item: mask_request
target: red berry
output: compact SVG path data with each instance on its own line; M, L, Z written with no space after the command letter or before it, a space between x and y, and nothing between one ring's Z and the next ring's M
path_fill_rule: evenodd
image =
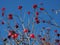
M9 32L9 34L7 35L11 36L13 34Z
M35 20L38 20L38 17L35 17Z
M40 10L44 10L44 8L40 8Z
M4 12L2 12L2 16L4 16Z
M34 34L30 34L30 38L35 38L35 35Z
M38 19L38 17L36 17L35 20L38 25L40 22Z
M19 27L16 23L15 27L18 28Z
M5 11L5 8L2 8L2 11Z
M9 14L8 17L8 19L13 19L12 14Z
M57 33L57 30L54 30L55 33Z
M8 35L9 40L10 38L12 37Z
M45 41L45 38L41 38L42 41Z
M18 34L14 33L16 34L12 34L11 36L14 40L15 39L18 37Z
M60 43L58 44L59 45L60 45Z
M37 13L36 11L36 15L39 15L38 11Z
M36 3L34 6L33 4L33 8L36 9L37 7Z
M28 29L24 29L24 33L27 33L28 31Z
M59 37L60 35L58 32L57 36Z
M39 24L41 22L38 20L36 20L36 23Z
M22 6L18 6L18 9L22 9Z
M59 44L60 40L57 39L55 40L57 44L58 42Z
M14 39L15 39L15 35L13 34L10 36Z
M2 21L2 24L4 24L4 21Z
M28 11L28 14L30 14L30 11Z
M14 35L16 39L18 36L19 35L15 33Z
M12 31L9 31L9 34L7 35L11 36L12 35Z

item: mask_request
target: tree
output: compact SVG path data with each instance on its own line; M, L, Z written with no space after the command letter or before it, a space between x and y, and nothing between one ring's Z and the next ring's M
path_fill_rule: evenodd
M54 37L58 37L58 39L54 39L54 40L50 38L52 38L50 34L51 30L51 27L55 27L60 28L60 26L56 23L54 19L47 11L44 7L40 7L36 4L35 4L32 6L33 10L32 12L30 11L27 12L27 15L26 15L26 12L24 12L25 14L23 15L21 14L22 11L21 11L23 7L22 5L21 7L21 5L17 7L20 12L20 13L19 15L14 14L10 13L11 14L5 15L5 13L6 9L4 8L2 8L2 13L3 21L1 21L1 25L2 23L3 27L6 23L6 29L8 29L4 31L8 33L6 38L3 38L2 40L4 44L5 45L14 45L12 44L17 45L54 45L58 43L59 45L60 41L59 39L60 35L60 32L59 34L57 28L55 31L54 29L54 33L56 36ZM49 20L45 20L45 19L41 17L40 18L41 14L45 14L42 16L46 15L44 16L48 16ZM34 34L36 33L36 29L39 33L40 34ZM45 27L44 25L46 24L49 26ZM37 28L39 27L43 27L41 29ZM25 16L26 16L28 16L27 17L25 21ZM43 25L44 26L40 26L42 23ZM51 43L51 40L52 40L53 43ZM56 10L52 10L53 12ZM23 19L24 17L24 21ZM52 21L53 19L53 23ZM27 24L26 22L27 20ZM57 9L57 11L58 11L58 10ZM11 25L11 23L12 23L12 24ZM13 26L13 24L14 24L14 25ZM26 25L25 26L25 24L26 24ZM36 25L37 25L37 26L36 27Z

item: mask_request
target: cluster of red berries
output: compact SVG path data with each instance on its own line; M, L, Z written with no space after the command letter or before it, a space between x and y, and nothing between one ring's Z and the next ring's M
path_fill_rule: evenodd
M36 3L34 6L33 4L33 8L36 9L38 7ZM43 11L45 9L42 7L39 9Z
M40 22L37 16L35 19L35 20L38 25Z
M14 39L18 38L18 35L19 34L15 33L15 31L9 31L9 32L8 36L13 38Z
M21 10L22 8L22 6L18 6L18 9Z
M18 34L16 33L14 32L16 31L11 31L10 29L8 36L13 38L14 39L18 38ZM30 34L29 37L31 38L35 38L35 35L34 34ZM24 29L23 31L24 33L28 33L28 29Z
M8 17L8 19L13 19L13 18L12 14L9 14Z
M2 16L4 16L4 14L5 8L2 8Z
M30 34L29 37L31 38L35 38L35 35L34 34ZM23 32L26 33L28 32L28 29L24 29Z

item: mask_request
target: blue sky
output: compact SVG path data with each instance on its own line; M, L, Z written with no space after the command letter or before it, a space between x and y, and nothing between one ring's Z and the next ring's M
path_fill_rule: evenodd
M18 10L18 6L21 5L23 6L23 9L22 9L22 15L24 14L24 12L26 12L25 15L29 15L26 13L29 11L33 12L33 8L32 7L34 4L37 4L39 7L44 7L46 9L46 11L48 11L49 14L50 14L55 20L57 24L60 25L60 12L58 12L58 14L55 13L56 13L51 11L51 9L60 10L60 0L0 0L0 18L2 18L3 19L1 16L1 8L5 7L6 8L5 14L6 16L11 13L13 14L17 14L20 15L20 11ZM36 32L36 34L41 34L39 32L41 28L41 27L45 26L45 27L48 27L51 26L51 31L52 31L51 33L53 32L54 29L57 29L59 32L60 33L60 28L57 28L57 27L52 27L51 25L48 25L46 24L45 25L42 23L38 25L37 24L35 25L35 32ZM5 33L7 37L7 33L4 31L4 28L6 28L7 25L6 24L2 26L0 23L1 26L0 26L1 36L4 37ZM46 20L49 20L49 17L46 14L41 13L42 16L41 17ZM25 27L27 23L27 18L30 18L31 16L28 17L28 16L25 16L25 19L26 21L24 21L25 22ZM40 5L41 2L43 2L44 5L43 6ZM12 26L15 24L11 23ZM18 21L18 19L15 18ZM5 21L6 19L4 19ZM53 20L50 20L53 21ZM23 16L22 16L23 17ZM1 21L0 21L1 22ZM13 25L12 25L13 24ZM6 29L5 29L6 30ZM2 30L2 31L1 30ZM37 31L38 30L38 31Z

